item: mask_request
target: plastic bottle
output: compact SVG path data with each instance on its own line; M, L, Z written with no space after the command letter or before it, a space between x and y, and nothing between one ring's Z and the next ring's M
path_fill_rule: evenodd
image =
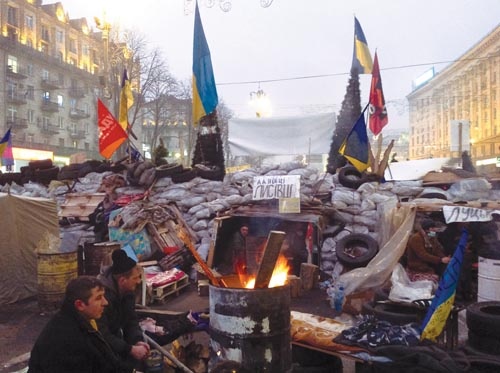
M334 299L334 308L336 312L341 313L342 311L344 300L344 286L341 284L339 284L335 292Z

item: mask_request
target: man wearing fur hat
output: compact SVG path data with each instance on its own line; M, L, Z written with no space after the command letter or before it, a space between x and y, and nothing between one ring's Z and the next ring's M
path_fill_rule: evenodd
M141 281L141 269L134 260L129 257L125 251L119 249L112 252L112 265L108 267L103 268L98 278L103 284L105 288L105 296L109 303L104 312L100 320L98 320L99 329L106 340L114 350L126 363L132 367L137 367L141 361L148 357L150 349L148 344L143 341L142 331L139 325L138 317L135 311L135 296L134 292L137 286Z

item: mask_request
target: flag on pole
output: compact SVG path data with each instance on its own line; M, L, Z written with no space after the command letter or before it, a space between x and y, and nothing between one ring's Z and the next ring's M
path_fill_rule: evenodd
M359 74L371 74L373 65L372 59L364 33L359 22L355 16L354 48L353 46L353 57L351 70L357 70Z
M218 103L218 98L213 71L210 52L204 32L200 16L197 2L196 1L195 10L194 35L193 46L193 76L192 80L193 92L193 100L192 107L193 123L196 125L202 117L212 113L215 109Z
M388 122L388 118L382 86L380 71L379 66L377 53L375 52L372 74L371 86L369 100L369 127L372 133L376 136L381 132L383 128Z
M465 249L468 237L468 231L464 228L457 247L441 278L434 298L426 314L421 327L421 340L428 339L432 341L436 340L443 330L445 326L454 303L456 293L456 289L460 274Z
M12 143L11 128L9 128L3 137L0 141L0 154L2 165L5 166L9 167L13 165L14 165L14 161L12 149Z
M366 127L366 122L364 116L366 110L366 106L353 127L339 148L339 153L345 157L359 172L365 171L368 167L369 160L368 147L369 145Z
M99 143L99 151L101 155L107 159L111 158L112 155L127 138L127 134L118 121L113 116L99 98L98 100L98 113Z
M122 128L127 131L129 127L128 116L128 110L134 105L134 100L126 68L123 73L121 87L122 87L120 95L119 114L118 120Z

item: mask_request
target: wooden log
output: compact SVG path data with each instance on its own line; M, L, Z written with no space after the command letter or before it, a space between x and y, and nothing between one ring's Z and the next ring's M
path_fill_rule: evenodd
M301 263L300 276L302 283L302 289L307 291L317 287L318 283L319 272L319 268L317 265L305 263Z
M287 279L287 281L290 287L291 298L296 298L301 296L302 294L302 282L300 278L300 277L293 275L289 275Z
M283 242L285 237L285 232L277 231L270 231L263 253L262 257L257 274L254 289L263 288L267 288L271 279L281 248Z

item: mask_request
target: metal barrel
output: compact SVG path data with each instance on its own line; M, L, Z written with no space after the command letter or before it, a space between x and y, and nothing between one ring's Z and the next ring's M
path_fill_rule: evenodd
M100 243L87 243L84 245L83 252L84 274L94 276L99 274L101 266L104 260L115 250L121 248L120 243L116 242L102 242Z
M500 259L491 259L480 257L478 259L478 302L491 301L500 301Z
M219 364L232 361L238 363L248 371L269 372L291 372L290 302L290 290L288 285L273 288L259 289L225 288L209 285L210 316L210 357L209 368L213 369Z
M62 303L67 283L78 276L77 251L66 253L37 253L37 266L38 300L39 308L43 311L52 311L58 309Z

